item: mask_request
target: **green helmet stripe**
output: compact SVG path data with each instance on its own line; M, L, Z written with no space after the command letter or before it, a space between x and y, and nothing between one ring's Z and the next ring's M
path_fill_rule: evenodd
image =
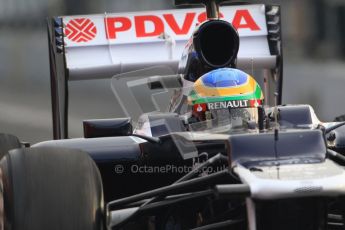
M199 104L208 103L225 101L238 100L251 100L258 99L256 100L263 99L262 91L259 85L257 84L256 83L256 88L254 92L249 94L244 95L240 95L224 97L225 96L219 97L201 97L197 94L194 94L190 95L193 106L195 104Z

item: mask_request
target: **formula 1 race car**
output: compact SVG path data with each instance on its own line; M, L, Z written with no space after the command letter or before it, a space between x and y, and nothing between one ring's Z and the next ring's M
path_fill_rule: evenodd
M165 230L248 229L252 230L287 229L345 229L345 156L345 121L323 123L319 121L310 105L281 105L283 71L280 14L280 7L272 5L233 3L219 7L223 0L175 0L176 6L202 4L207 8L191 8L166 11L59 17L48 19L53 114L54 140L38 143L31 146L21 143L14 135L0 134L2 205L2 229L38 230L43 229L159 229ZM84 138L68 139L68 80L84 80L111 77L111 86L118 101L128 117L124 118L84 120Z

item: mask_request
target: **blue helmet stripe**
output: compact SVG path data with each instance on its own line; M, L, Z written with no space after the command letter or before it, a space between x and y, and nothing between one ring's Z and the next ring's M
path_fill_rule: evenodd
M202 79L203 84L208 87L213 88L217 88L234 87L244 85L247 81L249 76L245 73L236 69L223 68L221 69L217 69L210 72L203 78Z

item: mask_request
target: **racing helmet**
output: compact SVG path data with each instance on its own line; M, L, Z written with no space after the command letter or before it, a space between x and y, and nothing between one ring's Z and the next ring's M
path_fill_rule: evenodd
M193 85L188 96L188 101L189 107L192 111L192 117L191 122L202 122L211 120L219 126L224 124L233 126L231 128L242 127L250 122L258 123L258 106L262 105L264 97L261 88L254 78L248 74L240 70L231 68L220 68L207 73L200 77Z

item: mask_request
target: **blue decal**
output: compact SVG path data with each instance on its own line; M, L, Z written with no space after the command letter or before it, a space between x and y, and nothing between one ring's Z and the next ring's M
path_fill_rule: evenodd
M248 78L247 74L239 70L230 68L224 68L220 69L217 69L210 72L202 76L202 79L201 79L205 86L213 88L223 87L223 88L240 86L246 83Z

